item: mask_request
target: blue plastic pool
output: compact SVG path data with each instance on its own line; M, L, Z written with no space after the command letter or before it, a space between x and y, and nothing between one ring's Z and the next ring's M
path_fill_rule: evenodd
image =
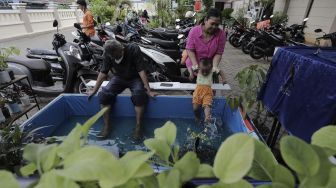
M250 122L243 121L241 113L237 110L232 111L226 103L225 98L214 98L212 113L216 127L215 134L209 134L210 130L204 133L204 127L194 122L194 118L191 101L191 96L159 96L154 99L150 100L145 112L144 123L144 134L146 139L154 136L154 129L163 126L164 123L169 120L175 123L177 127L177 136L176 143L182 146L182 150L188 150L193 149L195 137L193 135L201 133L205 139L201 140L200 148L210 148L215 153L223 141L230 135L239 132L244 132L256 136ZM83 95L63 94L55 99L40 111L23 124L23 126L33 128L44 126L50 126L40 130L40 134L46 137L57 136L65 136L70 132L77 122L81 123L85 122L88 118L97 113L100 109L97 98L88 101L87 96ZM94 126L90 129L89 143L99 145L117 154L121 154L129 150L141 150L145 148L141 141L137 141L132 138L132 130L135 124L134 112L134 108L129 96L118 96L116 103L111 111L113 129L109 138L105 140L96 139L95 135L100 131L103 123L102 119L96 122Z

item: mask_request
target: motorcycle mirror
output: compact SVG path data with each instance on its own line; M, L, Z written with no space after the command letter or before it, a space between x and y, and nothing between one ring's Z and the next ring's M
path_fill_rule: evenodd
M81 27L79 23L74 23L74 27L78 29L79 30L81 30Z
M97 22L100 24L101 23L101 19L99 15L97 18Z
M112 24L110 22L106 22L105 25L110 26Z
M178 22L182 21L179 19L174 20L177 22Z
M307 19L306 17L303 21L305 22L309 20L308 16Z
M315 33L319 33L322 32L322 29L319 28L314 30Z
M55 19L53 22L53 27L57 27L58 25L58 21Z
M270 17L271 18L275 17L274 16L273 13Z

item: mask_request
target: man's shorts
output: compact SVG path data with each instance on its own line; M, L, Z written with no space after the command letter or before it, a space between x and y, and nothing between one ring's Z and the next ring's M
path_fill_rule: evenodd
M193 93L193 97L192 102L193 104L202 105L203 107L207 106L211 106L212 104L213 96L213 92L211 86L205 85L197 85L195 91Z
M137 106L142 106L146 104L148 100L147 94L142 81L138 78L133 79L129 80L126 80L118 76L114 76L105 87L101 88L103 90L98 93L98 97L101 105L110 105L114 104L117 95L124 91L128 87L131 91L132 95L131 99L134 105Z

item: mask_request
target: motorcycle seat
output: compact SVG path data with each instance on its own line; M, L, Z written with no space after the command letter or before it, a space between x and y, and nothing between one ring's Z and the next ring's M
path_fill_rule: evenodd
M50 64L45 61L46 60L40 59L30 59L23 56L11 56L5 61L8 63L10 62L19 64L24 66L28 68L28 69L35 70L49 70L50 68Z
M178 33L172 33L161 31L150 31L151 34L155 36L159 36L160 38L171 39L177 39Z
M282 35L278 35L273 33L270 33L271 37L272 37L277 40L282 41L284 41L284 37Z
M92 42L98 45L103 45L104 44L100 39L96 33L95 35L91 37L91 42Z
M170 49L177 49L178 47L179 42L177 41L169 41L156 38L145 38L148 40L159 45L163 48Z
M27 48L27 52L30 54L37 55L46 55L53 56L57 56L57 54L54 50L38 49L33 49Z

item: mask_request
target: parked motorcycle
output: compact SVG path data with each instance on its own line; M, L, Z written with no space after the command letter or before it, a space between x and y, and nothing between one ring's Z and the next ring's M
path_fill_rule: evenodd
M336 47L336 32L331 33L327 34L324 32L323 31L323 30L319 28L320 29L315 29L314 32L317 33L322 33L320 32L324 33L324 35L320 37L317 37L316 40L317 45L321 44L320 43L320 40L329 40L331 41L331 45L332 47Z
M230 35L229 37L229 41L231 45L237 48L241 46L241 44L242 44L240 40L239 40L240 38L244 33L246 29L243 26L239 25L238 26L234 26L233 31Z
M97 65L91 60L92 58L87 45L87 40L84 36L85 34L81 32L81 39L78 44L66 41L64 35L58 32L58 23L55 19L52 26L57 28L57 32L54 34L54 38L52 42L54 50L56 51L57 56L61 58L60 65L64 70L62 83L58 84L53 79L51 73L51 64L43 59L31 59L24 57L15 57L9 58L7 62L10 70L12 70L15 75L27 75L29 80L32 84L34 92L41 96L53 96L62 93L69 93L76 92L82 93L86 92L85 84L92 79L96 79L98 72L94 69ZM78 25L74 26L78 28Z

